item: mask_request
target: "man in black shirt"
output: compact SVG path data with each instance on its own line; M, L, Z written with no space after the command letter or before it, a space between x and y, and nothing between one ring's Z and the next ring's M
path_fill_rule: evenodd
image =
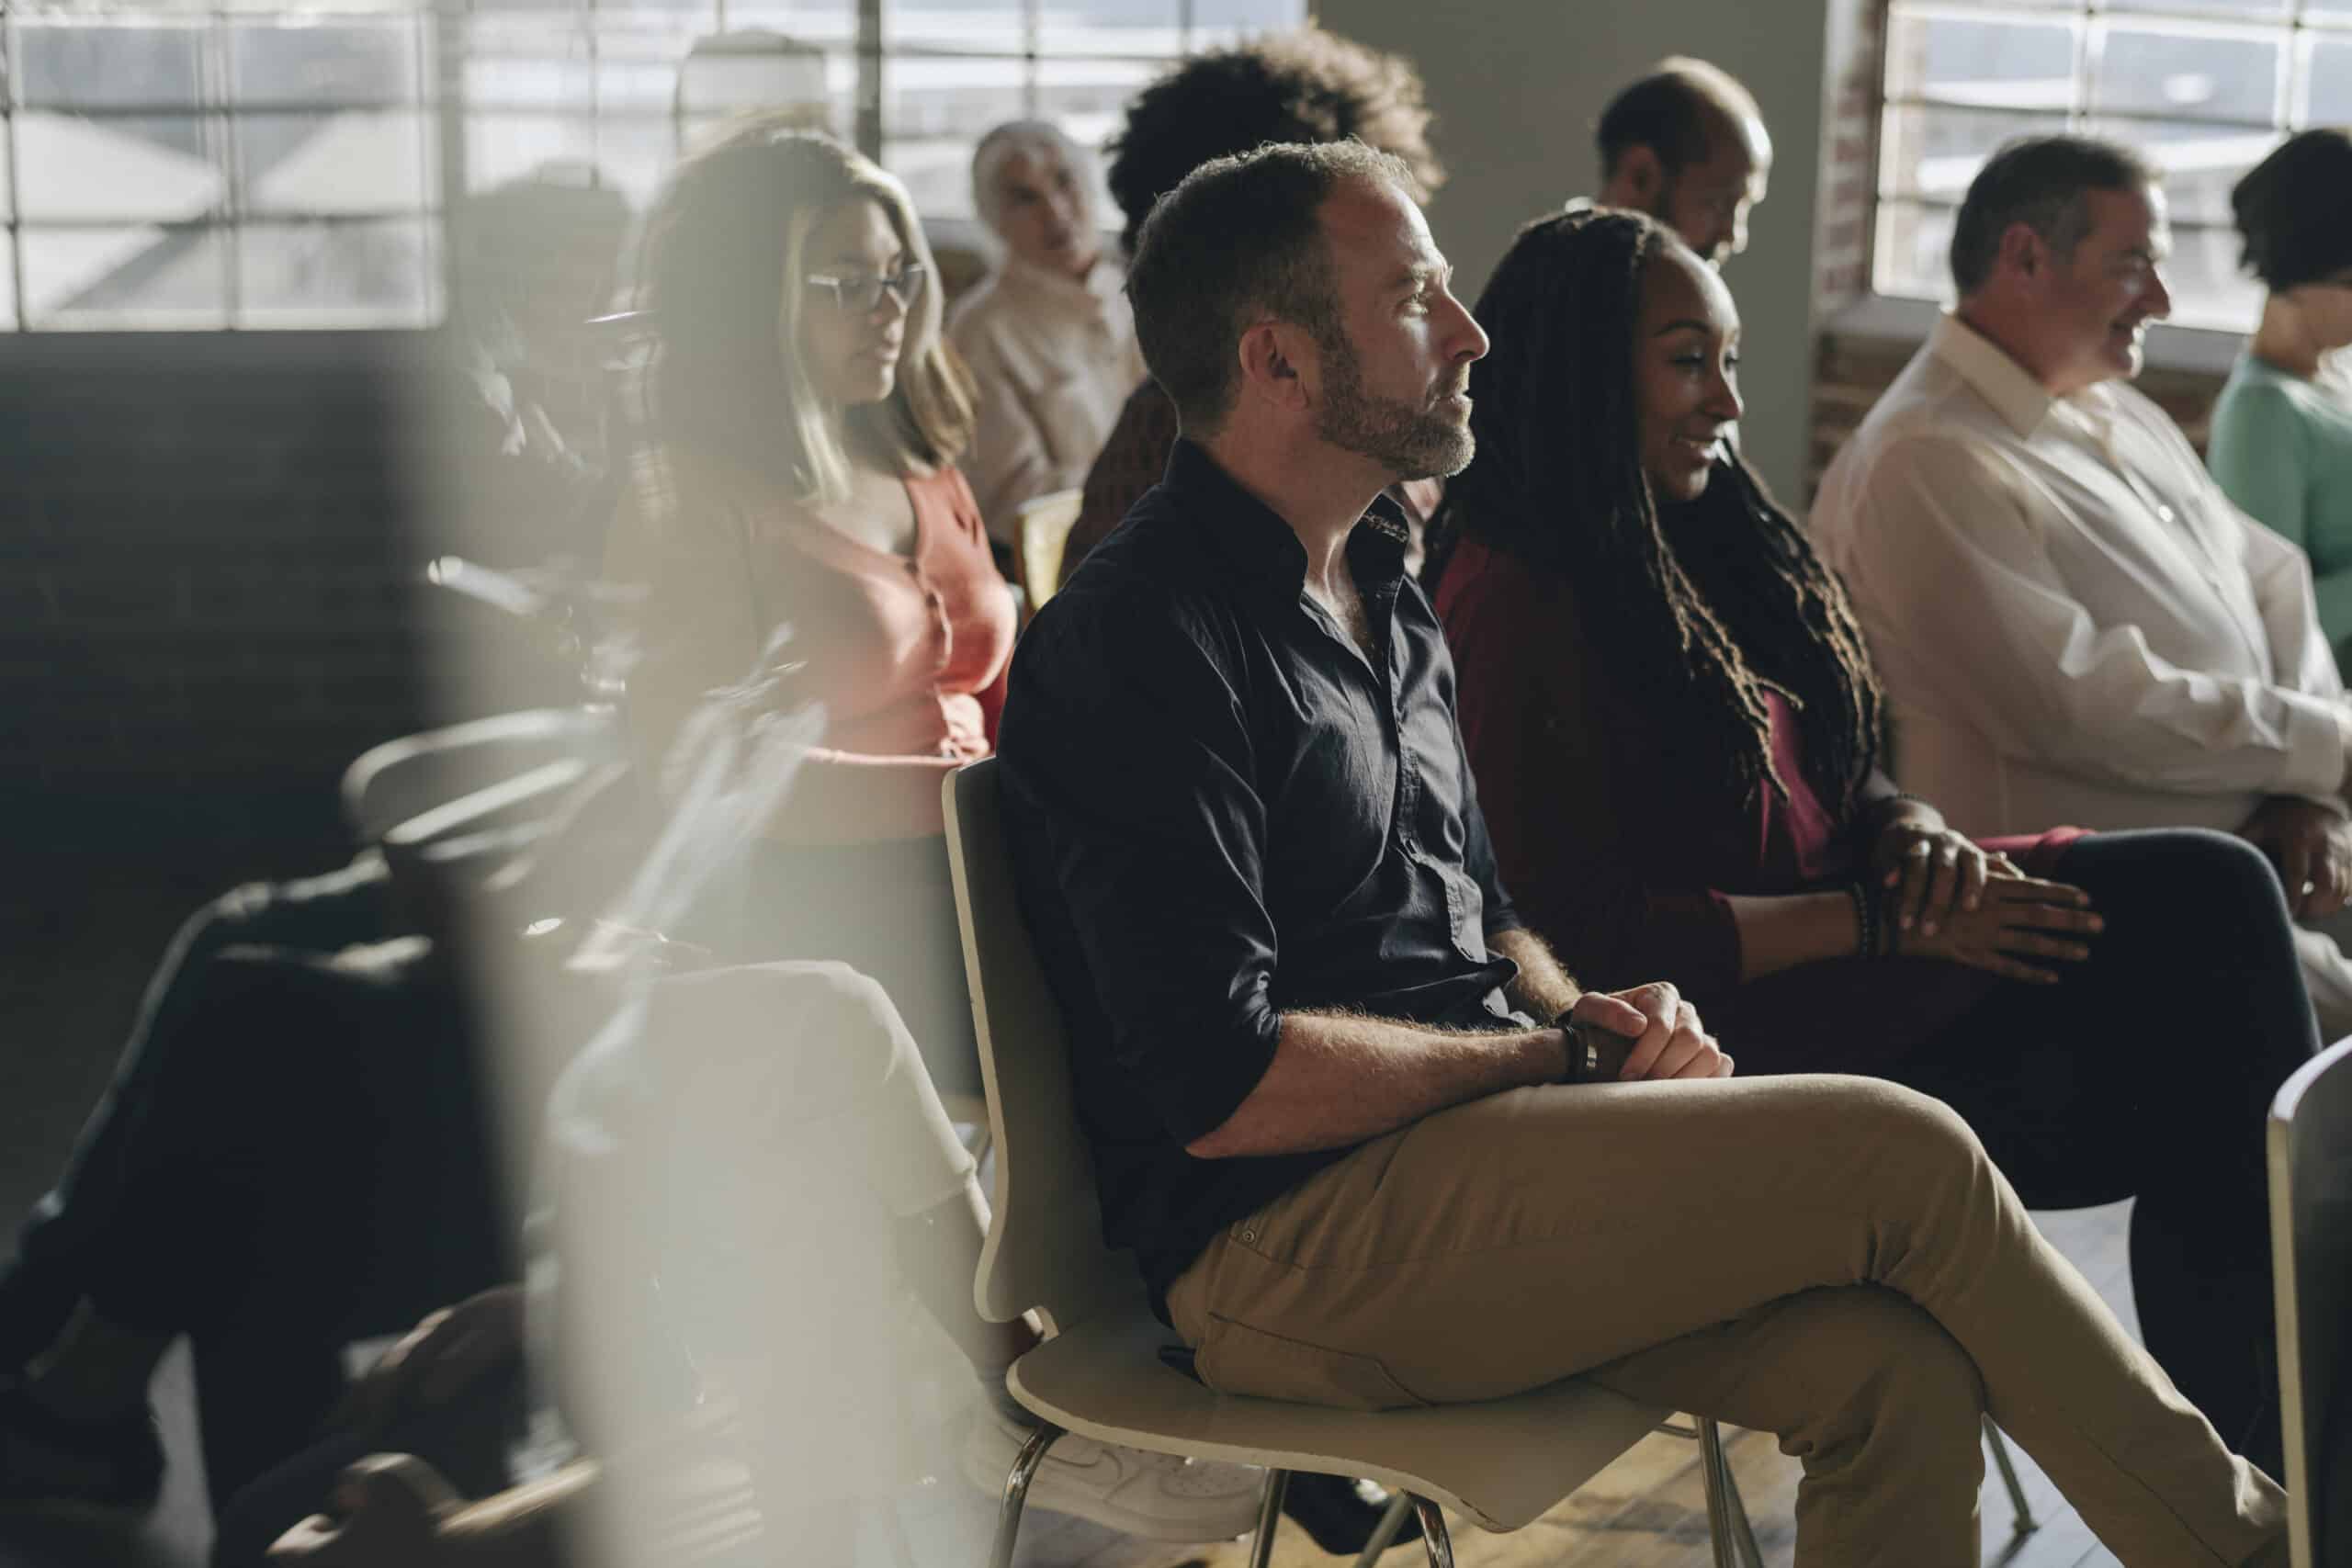
M1159 205L1130 272L1141 348L1185 426L1164 479L1046 606L1016 651L999 749L1023 904L1071 1032L1078 1111L1095 1153L1107 1237L1135 1250L1154 1301L1218 1391L1366 1408L1495 1397L1581 1372L1632 1396L1776 1432L1807 1467L1797 1506L1801 1559L1974 1564L1979 1417L1989 1405L2119 1554L2134 1561L2245 1562L2284 1552L2278 1490L2228 1450L2052 1252L1959 1118L1928 1098L1871 1080L1809 1077L1744 1082L1669 984L1586 996L1516 919L1498 879L1453 716L1452 668L1428 600L1402 571L1397 517L1373 499L1396 479L1455 471L1470 458L1465 373L1485 348L1393 159L1350 143L1272 148L1204 166ZM1552 1021L1562 1015L1623 1038L1606 1061Z

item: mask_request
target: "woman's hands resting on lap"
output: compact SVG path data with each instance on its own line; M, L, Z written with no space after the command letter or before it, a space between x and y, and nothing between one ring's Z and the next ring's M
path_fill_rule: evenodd
M2069 885L2028 876L2005 855L1990 852L1945 825L1932 810L1906 801L1873 840L1870 863L1891 933L1890 951L1902 956L1940 958L2031 984L2052 984L2060 977L2053 964L2080 962L2089 956L2088 940L2104 927L2086 893Z

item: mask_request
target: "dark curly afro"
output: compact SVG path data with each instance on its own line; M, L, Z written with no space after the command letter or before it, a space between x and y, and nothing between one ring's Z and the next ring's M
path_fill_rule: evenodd
M1409 62L1309 26L1195 57L1145 88L1129 105L1124 128L1111 144L1108 186L1125 220L1122 245L1131 255L1142 223L1157 201L1202 164L1272 142L1329 142L1352 137L1406 161L1427 200L1445 176L1426 139L1430 117L1419 75Z

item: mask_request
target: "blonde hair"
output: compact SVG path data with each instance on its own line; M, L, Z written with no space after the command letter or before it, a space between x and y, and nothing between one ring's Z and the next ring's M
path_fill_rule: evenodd
M952 463L970 444L977 418L975 384L944 340L937 266L905 188L895 177L831 137L764 117L748 120L678 167L650 217L645 244L644 300L657 344L648 400L657 434L676 445L709 449L780 479L803 503L839 500L847 492L855 457L835 434L826 404L797 350L813 291L801 286L810 236L843 203L870 199L885 212L910 262L925 268L925 285L910 305L899 372L886 400L845 411L840 427L874 456L906 471L925 471Z

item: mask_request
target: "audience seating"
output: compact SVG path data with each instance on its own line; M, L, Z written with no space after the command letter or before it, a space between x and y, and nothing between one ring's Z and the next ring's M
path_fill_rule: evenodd
M2336 1534L2344 1534L2343 1518L2352 1516L2352 1499L2340 1495L2345 1477L2329 1475L2328 1453L2352 1446L2345 1433L2330 1431L2352 1422L2352 1408L2346 1408L2346 1349L2352 1347L2352 1038L2324 1051L2282 1085L2273 1101L2267 1133L2277 1311L2291 1568L2352 1562L2352 1540L2320 1539L2330 1481L2338 1483L2333 1500Z
M484 828L505 808L527 814L545 799L543 792L582 781L597 763L620 760L620 743L613 714L604 709L569 707L532 709L472 720L387 741L364 752L346 770L341 786L345 817L362 844L379 844L394 827L480 792L506 789L510 796L482 796L464 816L465 826Z
M1453 1558L1441 1504L1495 1531L1527 1526L1657 1427L1666 1414L1575 1378L1510 1398L1473 1404L1364 1413L1216 1393L1159 1359L1175 1337L1149 1312L1131 1259L1104 1247L1091 1162L1074 1115L1064 1029L1020 915L1001 823L997 763L987 760L959 770L944 784L950 860L996 1152L992 1217L975 1291L982 1315L1001 1323L1034 1308L1046 1318L1051 1337L1015 1363L1008 1382L1017 1399L1045 1422L1009 1474L990 1563L1010 1568L1029 1480L1053 1442L1067 1431L1148 1450L1265 1466L1270 1473L1252 1562L1263 1568L1290 1471L1370 1477L1414 1499L1432 1568L1449 1568ZM1699 1422L1715 1562L1761 1568L1753 1536L1723 1463L1714 1423Z
M1080 513L1083 491L1071 488L1040 496L1023 504L1017 512L1017 565L1022 587L1032 614L1052 596L1058 584L1067 538Z

